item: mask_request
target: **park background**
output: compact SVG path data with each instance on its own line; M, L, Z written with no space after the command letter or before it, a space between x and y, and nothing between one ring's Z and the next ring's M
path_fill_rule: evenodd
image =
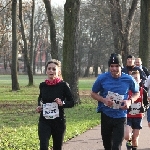
M19 149L17 150L38 149L37 125L39 114L34 113L37 105L38 89L38 84L46 79L45 72L45 65L47 61L53 58L58 59L62 62L62 71L63 79L69 83L76 105L73 109L66 109L66 114L68 122L68 128L66 134L65 141L100 123L100 118L96 111L97 103L90 98L90 91L93 83L98 75L108 70L108 59L111 53L114 52L121 54L125 66L126 60L126 56L129 54L142 58L143 65L150 69L149 61L150 55L149 38L150 32L149 28L150 20L149 16L150 10L150 1L144 0L65 0L63 4L59 5L53 4L54 0L28 0L0 0L0 87L0 96L1 118L0 125L1 129L0 145L1 149L7 150Z
M39 83L44 81L46 77L45 75L38 75L34 76L35 85L31 87L27 86L28 82L28 77L25 75L19 75L18 77L21 89L22 90L14 91L12 93L11 86L11 75L0 75L0 133L0 150L35 150L39 149L39 145L37 128L38 124L39 113L36 113L35 109L36 109L38 102L37 100L39 92ZM101 123L100 122L100 114L96 113L97 102L93 100L90 96L90 90L95 78L83 78L79 80L79 87L81 103L77 105L73 108L66 108L65 111L67 123L66 122L67 127L64 142L69 140ZM52 141L50 141L50 148L52 145Z

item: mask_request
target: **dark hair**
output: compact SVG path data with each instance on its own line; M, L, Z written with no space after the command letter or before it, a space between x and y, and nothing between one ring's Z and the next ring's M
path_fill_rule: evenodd
M139 74L140 76L140 73L137 69L136 71L132 71L131 74L132 75Z
M136 58L132 55L128 55L127 58L127 59L130 58L134 59Z

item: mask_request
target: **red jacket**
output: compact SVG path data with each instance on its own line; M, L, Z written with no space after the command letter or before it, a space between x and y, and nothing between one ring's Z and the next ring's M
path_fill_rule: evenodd
M140 97L134 102L132 102L132 103L128 110L127 117L130 118L142 118L143 116L143 108L142 110L143 106L142 108L143 98L143 87L140 87ZM129 93L127 94L129 94L128 98L129 100L132 96L132 92L130 90Z

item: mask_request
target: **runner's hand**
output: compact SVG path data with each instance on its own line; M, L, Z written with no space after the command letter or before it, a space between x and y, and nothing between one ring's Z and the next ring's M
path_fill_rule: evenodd
M109 98L103 98L103 101L106 106L111 107L113 106L113 101Z
M124 110L129 109L129 107L131 104L131 100L124 100L123 99L122 104L120 108Z
M36 112L39 113L42 111L42 107L40 106L39 105L36 109Z
M63 101L62 103L61 99L57 98L54 100L59 106L63 106Z

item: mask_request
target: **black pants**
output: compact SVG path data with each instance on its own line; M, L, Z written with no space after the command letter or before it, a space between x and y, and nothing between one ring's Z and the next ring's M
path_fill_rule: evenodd
M38 132L40 143L40 150L48 150L49 145L49 141L52 134L53 144L53 150L62 150L62 146L64 137L64 135L66 128L65 120L63 119L57 118L52 120L49 120L39 121L38 128Z
M126 119L127 118L113 118L109 117L103 113L101 113L101 132L103 143L103 147L104 145L105 150L121 150L122 140L123 142L124 136L124 127Z

